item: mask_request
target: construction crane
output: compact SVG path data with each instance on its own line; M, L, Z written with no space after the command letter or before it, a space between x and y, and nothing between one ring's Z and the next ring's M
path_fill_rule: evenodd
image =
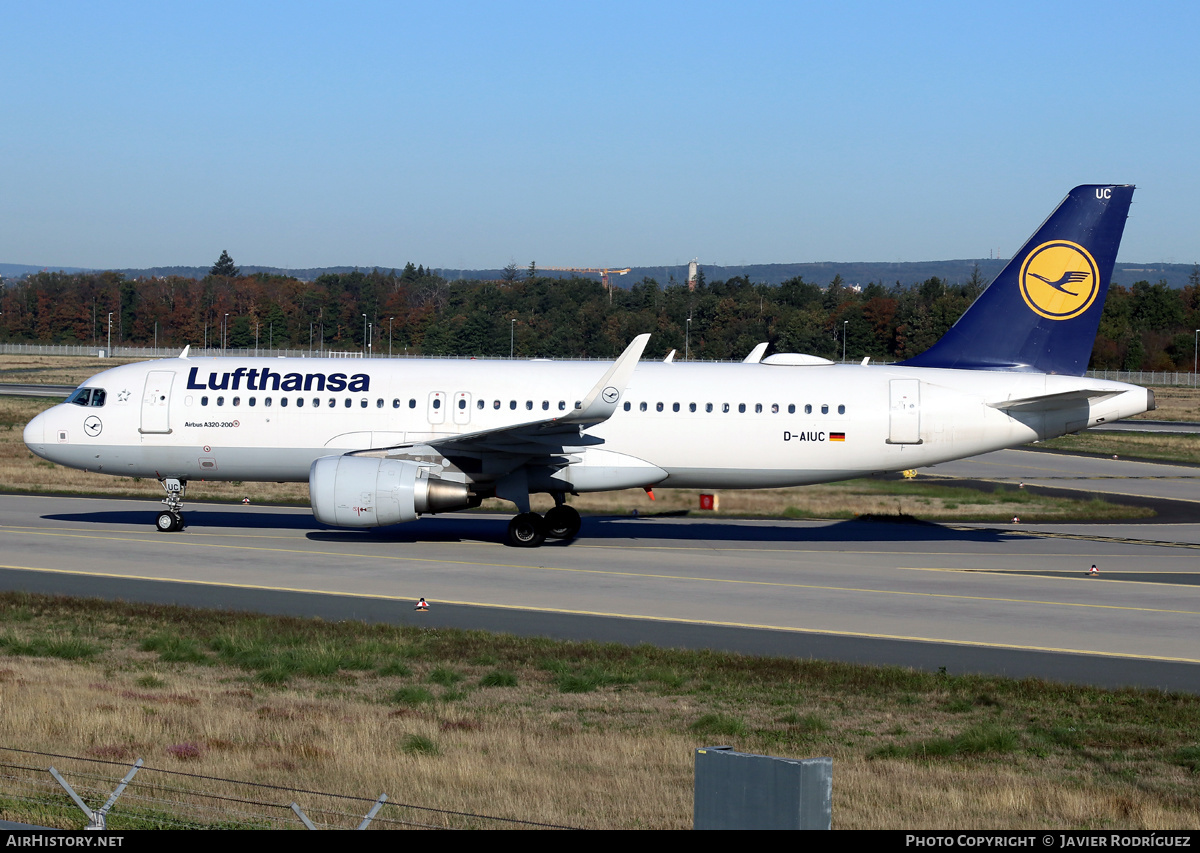
M609 278L610 274L621 275L627 274L631 272L631 268L616 269L614 268L575 268L553 267L544 267L541 269L552 271L567 271L579 273L597 273L601 275L601 281L604 288L609 292L611 302L611 294Z

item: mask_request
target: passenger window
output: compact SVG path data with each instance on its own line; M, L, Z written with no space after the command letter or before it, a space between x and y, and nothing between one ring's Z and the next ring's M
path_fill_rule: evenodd
M811 404L806 404L804 407L804 413L807 414L811 414L812 412L812 408Z
M478 410L483 410L485 407L485 403L483 399L478 399L476 405Z
M679 412L680 410L680 404L677 402L672 404L672 411L675 412Z
M711 413L713 410L713 404L711 403L706 403L705 408L706 413Z
M285 398L281 398L280 403L281 407L287 407L288 403L288 398L284 397Z
M409 408L411 409L415 409L416 405L416 401L414 397L409 400Z
M328 405L331 409L336 407L336 399L331 397L332 398L328 398Z
M693 412L692 413L696 412L697 408L697 404L693 402L689 404L689 412Z
M627 400L623 405L623 409L627 412L631 410L631 403Z
M746 411L746 404L742 403L738 404L738 409L739 413L745 413Z
M499 410L501 407L501 401L497 399L498 400L494 400L493 407L494 410Z
M399 409L401 404L399 398L394 398L392 404L393 409Z
M216 405L219 407L224 405L224 397L219 395L216 399Z
M509 403L510 410L516 410L517 406L517 401L513 400L510 400L510 405Z
M303 407L304 405L304 399L302 398L298 398L296 404L297 407Z
M778 404L772 404L771 411L774 415L774 413L779 413L780 409Z
M646 412L648 409L648 404L645 402L641 402L639 405L639 410L642 412Z
M320 408L320 402L319 398L312 398L312 408ZM333 405L334 400L330 399L330 405Z
M658 402L657 404L656 402L656 411L661 413L664 409L664 405L662 402Z
M264 401L264 405L267 407L271 407L272 403L272 399L271 397L267 397Z
M253 408L256 404L256 398L251 396L248 400L248 404Z
M441 409L441 402L440 398L435 398L432 404L434 411Z
M829 410L829 408L828 404L822 404L821 409L821 413L824 414L828 414Z
M384 408L384 401L381 397L377 399L376 407L380 409Z
M360 398L360 408L368 408L368 400L365 398ZM351 405L351 401L347 398L346 404L348 407Z
M755 413L761 413L762 411L762 404L755 404Z
M844 404L840 404L838 407L838 414L840 415L844 415L846 410L846 408Z
M533 403L531 400L527 400L526 403L526 409L528 410L532 410L533 408Z
M240 397L236 396L232 398L232 405L236 407L240 405Z
M558 411L566 411L566 405L565 401L561 400L558 403Z
M208 397L206 396L202 396L201 399L201 405L206 407L207 405L208 407Z
M722 403L722 412L725 413L729 413L730 409L730 404L726 403Z
M550 406L549 402L548 400L544 400L542 404L542 410L544 411L548 411Z

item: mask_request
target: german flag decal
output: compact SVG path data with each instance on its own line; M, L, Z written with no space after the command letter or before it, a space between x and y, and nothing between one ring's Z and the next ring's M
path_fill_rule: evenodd
M829 435L829 441L845 441L845 433L839 432L831 432Z

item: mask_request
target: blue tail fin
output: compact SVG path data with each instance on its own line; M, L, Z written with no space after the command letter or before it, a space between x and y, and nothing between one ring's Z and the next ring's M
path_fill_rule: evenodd
M1074 188L953 327L933 347L901 364L908 366L969 369L1003 369L1082 376L1088 365L1134 189L1133 185L1085 185Z

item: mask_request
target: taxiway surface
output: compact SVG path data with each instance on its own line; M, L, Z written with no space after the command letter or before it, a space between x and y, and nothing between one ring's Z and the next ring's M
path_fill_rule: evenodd
M1112 686L1128 684L1200 692L1200 571L1196 562L1200 525L1122 525L1128 535L1117 540L1108 525L999 529L995 526L652 518L587 518L577 541L528 550L502 546L507 516L451 515L369 532L323 529L305 508L190 505L183 533L161 534L152 527L155 503L117 499L2 495L0 499L0 587L260 611L487 629L572 638L709 648L1047 678ZM412 604L420 596L434 604L431 613L413 613ZM1099 580L1084 574L1093 562L1102 568Z

